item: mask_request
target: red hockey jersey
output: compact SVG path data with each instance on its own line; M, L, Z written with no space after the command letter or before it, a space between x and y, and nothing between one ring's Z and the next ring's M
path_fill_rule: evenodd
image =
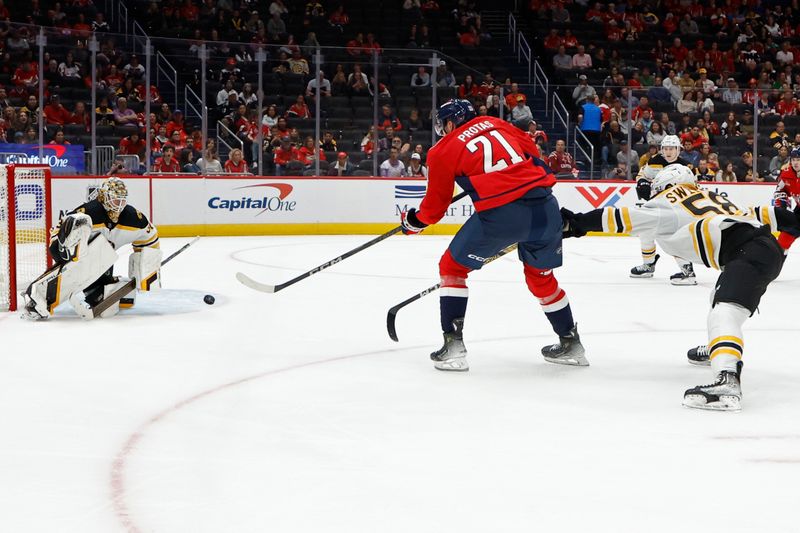
M778 180L778 184L775 193L775 206L791 208L791 203L785 200L794 199L795 205L800 205L800 177L789 164L787 167L781 170Z
M538 148L527 134L499 118L481 115L462 125L443 138L429 151L427 159L429 169L428 188L417 215L420 221L428 225L435 224L443 217L451 201L455 182L469 193L477 212L507 204L523 196L534 187L552 187L556 181L552 171L541 158Z

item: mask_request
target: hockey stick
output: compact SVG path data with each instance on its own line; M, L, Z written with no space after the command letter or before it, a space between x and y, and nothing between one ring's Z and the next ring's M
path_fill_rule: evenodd
M417 294L390 308L387 314L387 328L389 336L393 341L398 342L398 338L396 330L396 316L399 310L413 302L440 288L441 284L437 283L436 285L432 286ZM517 243L502 250L497 254L487 259L483 264L487 264L503 256L517 248Z
M115 304L131 291L136 288L136 279L131 279L124 285L105 298L91 309L94 318L96 318L109 308ZM180 248L161 262L161 268L200 239L199 235L191 241Z
M296 277L278 285L271 285L259 282L241 272L236 272L236 279L245 286L257 291L267 293L274 293L284 289L323 270L328 268L402 231L402 226L399 226L351 250ZM465 197L468 192L461 192L452 198L451 204Z

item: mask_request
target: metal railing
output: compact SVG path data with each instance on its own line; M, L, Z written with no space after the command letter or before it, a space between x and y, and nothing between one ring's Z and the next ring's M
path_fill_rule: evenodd
M203 114L207 112L207 106L205 106L200 96L198 96L188 85L184 87L184 100L186 105L185 116L186 120L189 120L194 117L196 118L198 122L202 122Z
M220 156L229 154L235 148L242 150L244 149L244 142L236 136L236 134L221 121L216 121L216 141L220 149L223 145L228 150L223 154L221 149L218 151ZM229 140L235 144L235 146L228 142Z
M121 161L123 165L124 171L128 173L138 174L140 171L140 159L138 155L127 155L115 154L115 160Z
M554 93L552 101L552 110L553 114L551 127L555 129L557 118L564 128L566 149L569 150L569 114L558 94Z
M534 95L537 91L537 87L541 86L543 88L545 97L545 115L547 116L549 111L550 89L550 82L537 60L533 64L534 68Z
M516 31L517 25L516 20L513 13L509 12L508 17L508 42L512 44L512 49L515 53L517 44L516 40L517 30Z
M84 150L85 162L85 168L95 168L91 165L96 164L96 174L105 174L110 170L114 160L115 152L115 146L103 145L101 146L96 146L94 152L91 150Z
M121 2L117 2L117 26L122 32L127 40L128 32L128 8Z
M173 98L172 102L173 108L178 108L178 76L177 71L165 56L160 52L156 52L156 67L155 71L156 77L156 86L160 88L161 81L168 83L172 86Z
M594 180L594 155L595 147L589 140L579 127L576 124L574 131L574 156L577 162L577 151L579 150L589 162L589 176ZM589 149L589 153L586 152L579 142L579 136L585 141Z
M146 43L148 36L144 30L139 23L134 21L131 28L132 44L133 52L139 54L143 54L145 50Z

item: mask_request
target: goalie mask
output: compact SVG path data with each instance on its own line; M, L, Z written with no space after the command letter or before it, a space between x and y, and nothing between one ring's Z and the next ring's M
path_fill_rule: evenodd
M652 185L652 194L653 196L673 186L680 185L689 185L695 187L697 186L697 181L694 172L684 165L674 164L666 167L657 174L654 179Z
M114 177L110 177L105 180L98 189L97 198L106 210L109 217L113 222L117 222L121 213L127 204L127 189L124 183L121 179Z

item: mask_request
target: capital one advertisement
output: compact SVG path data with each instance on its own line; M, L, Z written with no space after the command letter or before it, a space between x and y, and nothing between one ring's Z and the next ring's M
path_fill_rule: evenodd
M397 224L402 211L418 207L426 192L426 180L377 178L245 177L240 178L176 175L172 176L136 176L124 177L129 189L131 203L149 216L155 224L171 235L218 234L280 234L300 231L304 233L381 233L386 225ZM630 207L641 205L632 182L570 181L557 183L553 191L561 205L578 213L606 207ZM88 190L100 181L103 177L69 176L53 176L53 202L54 216L58 217L60 211L73 208L84 200ZM740 208L769 204L775 184L733 184L709 183L702 186L727 198ZM466 221L475 211L469 197L450 205L440 224L443 232L448 232ZM291 224L303 225L292 230Z
M30 144L0 143L0 162L11 164L15 163L24 164L44 164L50 166L52 174L80 174L84 172L85 164L84 145L64 145L50 144L42 145L42 155L40 159L40 145Z

